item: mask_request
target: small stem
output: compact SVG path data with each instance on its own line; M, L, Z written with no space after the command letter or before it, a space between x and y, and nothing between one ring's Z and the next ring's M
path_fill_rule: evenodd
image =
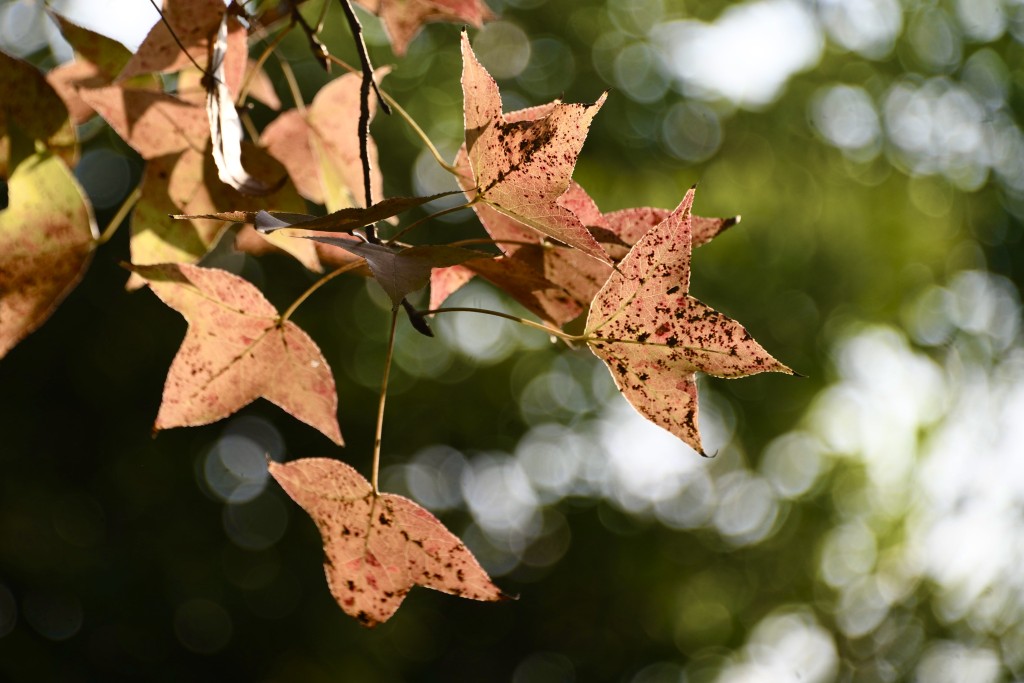
M504 245L523 246L532 246L534 247L541 246L537 241L515 240L496 240L488 238L470 238L449 243L448 246L455 247L471 246L481 244L496 246Z
M293 98L296 108L301 112L305 113L305 104L303 100L299 86L292 69L287 61L283 59L275 52Z
M395 339L398 315L398 307L394 306L392 310L391 322L388 346L383 375L378 410L372 464L371 483L374 495L379 495L378 483L383 424L386 398Z
M421 315L434 315L439 313L458 312L472 312L490 315L510 320L545 332L551 335L556 336L568 342L577 342L584 341L587 337L580 335L572 335L561 330L542 323L538 323L521 317L493 310L469 307L449 307L424 311Z
M279 32L263 52L246 75L242 83L236 100L236 104L243 104L255 80L255 76L262 68L266 61L289 32L293 29L294 24L290 24Z
M111 239L141 196L141 186L137 186L126 198L118 210L100 236L94 242L95 247L105 244Z
M441 216L467 208L471 205L468 203L442 210L421 218L415 221L398 232L387 241L388 245L394 244L397 239L407 233L414 228L427 221Z
M310 295L329 281L342 274L353 270L365 264L365 260L361 258L352 262L346 264L331 272L324 275L315 282L301 295L292 303L280 317L280 322L282 323L288 320L295 311Z

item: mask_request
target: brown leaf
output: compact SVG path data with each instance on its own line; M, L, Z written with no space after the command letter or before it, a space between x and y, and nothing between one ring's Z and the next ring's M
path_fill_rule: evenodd
M94 218L82 191L62 160L48 153L38 153L19 164L11 176L8 184L10 204L0 214L0 357L4 356L14 345L42 324L82 277L92 256L92 247L97 234Z
M379 16L391 41L393 52L399 56L404 55L409 44L425 23L440 21L469 24L479 28L484 21L494 17L482 0L356 0L356 2Z
M500 212L550 237L607 263L612 261L574 213L555 201L568 189L572 172L592 119L603 104L606 94L592 105L553 104L547 116L530 121L510 121L501 114L501 99L497 84L478 61L464 32L462 37L464 109L467 151L478 198Z
M140 74L151 73L171 73L191 65L193 60L200 65L205 65L209 57L211 42L214 38L225 11L223 0L165 0L162 12L166 21L158 19L121 73L121 80ZM187 54L182 51L179 42L187 49Z
M741 377L768 371L793 373L771 356L736 322L688 295L691 247L691 207L695 191L690 190L677 208L635 244L598 293L588 316L585 335L592 351L608 365L620 391L643 416L671 432L703 454L697 422L696 370L720 377Z
M170 94L120 85L112 85L107 87L80 91L81 98L98 112L122 138L146 160L186 150L204 150L210 135L210 123L206 113L202 107L184 101Z
M161 263L190 263L198 261L214 246L230 221L234 221L233 212L226 212L214 220L199 217L175 221L168 216L176 214L198 216L213 215L217 207L232 206L264 207L285 212L296 212L304 209L304 203L290 184L265 197L245 197L219 180L211 156L204 151L188 149L183 152L152 159L147 163L141 186L142 194L132 213L131 259L133 264L142 265ZM245 143L242 148L247 167L256 176L268 180L283 177L284 171L265 151ZM286 240L275 238L269 242L293 255L308 268L317 271L321 270L314 246L299 240Z
M368 627L389 620L414 585L420 585L464 598L485 601L496 601L505 598L467 548L429 512L409 499L395 494L374 494L370 484L351 467L339 461L322 458L307 458L285 464L269 463L269 471L291 498L310 515L321 533L325 554L325 570L330 591L343 610Z
M15 128L26 138L40 142L49 150L59 155L72 167L77 160L77 142L74 130L64 103L42 74L29 63L0 52L0 179L8 178L14 170L11 160L11 128Z
M132 267L162 301L182 314L189 324L187 333L169 371L159 412L154 426L155 430L207 424L228 416L260 397L265 398L300 420L316 428L337 444L343 444L337 420L337 396L333 375L315 342L291 321L281 322L277 311L250 282L225 271L183 264Z
M490 259L486 253L450 246L415 246L401 249L351 239L347 236L335 237L310 235L308 239L340 247L365 259L375 279L382 287L397 307L407 295L428 285L431 269L456 265L475 259Z

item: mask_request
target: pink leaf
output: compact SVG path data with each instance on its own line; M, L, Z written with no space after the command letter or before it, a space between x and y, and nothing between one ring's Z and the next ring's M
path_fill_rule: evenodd
M163 302L181 313L189 323L186 335L169 371L154 429L208 424L228 416L260 397L265 398L300 420L312 426L341 446L342 440L336 414L338 401L333 375L319 349L309 336L291 321L281 321L277 311L250 282L225 271L183 264L133 267Z
M324 458L308 458L285 464L269 463L269 471L291 498L311 516L321 533L325 554L325 570L330 591L343 610L366 626L374 626L389 619L415 584L465 598L494 602L505 597L461 541L445 528L432 514L409 499L395 494L374 494L370 484L351 467L338 461Z
M593 105L553 104L547 116L529 121L510 121L501 114L501 100L497 84L476 58L464 32L462 37L464 109L467 151L479 199L498 211L550 237L607 263L612 261L573 212L557 203L557 198L567 190L576 161L592 120L605 100L606 93Z
M703 454L697 423L696 370L720 377L740 377L768 371L793 373L771 356L736 322L688 295L691 246L691 209L694 193L691 189L677 208L635 244L596 296L587 319L586 338L594 353L608 365L621 392L643 416L671 432Z
M479 28L484 20L491 19L492 15L482 0L356 0L356 2L379 16L389 36L394 53L399 56L404 55L410 42L420 30L425 23L440 21L469 24Z

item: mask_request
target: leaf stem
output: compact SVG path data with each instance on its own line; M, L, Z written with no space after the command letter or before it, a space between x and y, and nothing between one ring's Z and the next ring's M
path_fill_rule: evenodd
M288 61L282 58L275 52L277 59L287 82L295 104L296 109L300 112L305 113L305 106L299 86L292 69Z
M398 316L398 306L393 306L392 311L388 346L384 368L378 409L372 462L371 483L374 495L378 496L380 492L378 484L380 464L380 456L383 424L387 391L395 341Z
M506 319L540 330L569 342L577 342L585 340L585 336L569 334L560 329L517 316L493 310L470 307L448 307L424 311L421 315L433 315L441 313L456 312L471 312L485 314Z
M315 282L292 303L280 317L280 322L282 323L288 320L295 311L311 294L331 280L342 274L353 270L365 264L365 260L361 258L344 265L324 275Z
M101 234L94 242L95 247L105 244L111 239L125 219L130 211L141 197L141 186L137 186L126 198Z
M444 209L419 219L404 228L386 241L389 246L395 243L399 237L404 235L414 228L427 221L438 217L470 207L470 203L466 203L457 206Z
M256 76L263 67L266 61L289 32L295 24L291 24L280 31L279 31L272 41L268 43L266 48L261 54L252 67L247 73L240 87L236 100L236 104L243 104L254 82Z

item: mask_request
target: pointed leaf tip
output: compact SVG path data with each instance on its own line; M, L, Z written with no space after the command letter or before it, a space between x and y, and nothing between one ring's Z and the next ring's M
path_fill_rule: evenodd
M645 235L631 249L596 296L587 319L586 336L592 351L608 365L620 391L643 416L668 430L705 456L697 425L697 391L694 374L698 371L720 377L741 377L766 371L793 372L769 355L740 324L688 295L693 218L690 213L695 191L690 189L678 207Z
M368 628L384 622L395 613L413 586L420 585L464 598L485 601L496 601L510 599L492 581L465 545L428 511L405 497L388 493L375 495L369 482L347 464L332 459L308 458L284 464L270 463L267 469L289 496L309 514L320 531L324 543L326 577L332 595L344 611Z

